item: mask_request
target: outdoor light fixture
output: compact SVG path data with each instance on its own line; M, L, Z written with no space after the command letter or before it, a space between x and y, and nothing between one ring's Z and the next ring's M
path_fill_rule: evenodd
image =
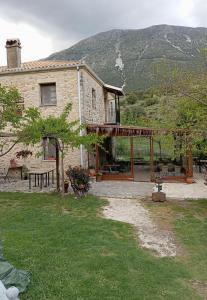
M163 191L162 193L162 186L163 182L161 178L157 178L155 182L154 192L152 194L152 200L155 202L162 202L166 201L166 195Z
M156 184L157 192L161 192L162 190L162 183L163 183L161 178L157 178L156 180Z

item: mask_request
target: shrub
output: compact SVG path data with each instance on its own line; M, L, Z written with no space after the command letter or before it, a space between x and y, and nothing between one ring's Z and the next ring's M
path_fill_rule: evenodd
M149 98L145 100L145 105L148 106L154 105L158 103L158 99L155 97L153 98Z
M69 166L68 171L67 169L66 173L70 180L71 184L71 186L75 194L80 197L86 195L90 188L90 182L89 184L90 178L88 172L89 171L79 166L73 167Z
M16 154L16 158L18 159L23 158L26 158L24 159L28 158L28 156L32 156L32 152L28 150L20 150L22 151L18 151Z

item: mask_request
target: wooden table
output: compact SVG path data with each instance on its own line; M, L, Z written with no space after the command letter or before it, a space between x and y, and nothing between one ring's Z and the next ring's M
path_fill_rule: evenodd
M28 172L29 180L29 189L31 190L32 185L31 180L32 182L32 176L34 176L35 185L34 185L35 187L39 186L41 190L43 186L48 187L50 183L50 172L52 176L52 184L54 184L54 173L55 169L50 169L48 170L35 170ZM45 183L45 185L43 184Z

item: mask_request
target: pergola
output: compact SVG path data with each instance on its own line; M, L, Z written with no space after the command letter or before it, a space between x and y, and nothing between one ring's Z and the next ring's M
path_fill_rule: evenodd
M137 137L145 137L149 138L150 142L150 167L151 179L153 182L155 178L154 169L154 137L157 135L166 135L170 133L180 137L184 137L188 145L186 152L186 171L185 176L176 176L172 177L167 175L163 180L170 181L179 181L192 182L193 178L193 162L191 144L188 140L189 132L188 130L178 129L166 129L149 128L130 126L110 125L88 124L87 127L87 133L94 133L101 136L110 137L130 137L130 151L131 171L131 175L127 177L125 176L119 176L115 175L107 176L108 175L103 176L103 179L122 180L120 179L127 180L134 180L134 150L133 139ZM99 153L100 149L96 144L96 172L100 172L100 157Z

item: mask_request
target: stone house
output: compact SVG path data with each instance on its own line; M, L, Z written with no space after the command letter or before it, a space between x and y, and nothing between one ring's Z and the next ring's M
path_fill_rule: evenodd
M21 42L17 39L6 41L7 61L7 66L0 67L0 84L4 86L13 86L18 89L22 97L20 105L22 105L26 108L33 107L38 107L43 116L55 115L56 116L60 115L68 101L72 103L72 111L70 115L70 120L80 120L80 124L84 123L91 124L117 124L120 122L119 103L119 96L123 95L122 89L105 84L86 64L79 61L36 61L21 63ZM29 168L50 168L55 166L55 150L52 141L44 140L42 144L36 147L31 149L34 154L31 158L26 161ZM79 165L88 166L88 152L82 147L79 149L69 150L64 159L66 168L69 165ZM18 144L8 154L0 159L0 164L1 168L7 168L11 160L16 158L16 152L25 149L25 146ZM34 153L42 151L41 157L36 157ZM21 160L16 162L20 165L24 163Z
M122 89L104 83L87 65L80 61L38 61L21 63L21 45L19 40L15 39L6 41L7 57L7 66L0 68L0 84L7 86L16 86L22 95L21 104L26 108L31 107L38 107L44 117L51 115L58 116L68 102L72 102L72 111L70 115L70 120L77 120L87 125L87 132L105 136L103 148L96 145L95 154L90 154L82 147L78 149L68 149L64 159L65 168L69 165L81 165L85 167L92 165L98 172L102 173L102 180L122 180L145 181L153 181L157 178L161 178L166 181L172 181L193 182L193 164L191 147L183 148L183 154L173 159L168 152L159 150L164 147L157 143L155 135L162 135L163 137L169 133L168 129L162 129L144 128L132 126L120 126L120 112L119 97L124 95ZM55 167L56 153L54 144L46 137L40 145L30 150L34 153L39 152L43 153L38 159L34 154L26 163L28 168L50 169ZM0 159L0 168L8 167L11 160L15 159L17 151L22 150L23 145L16 145L8 154ZM188 131L175 128L172 132L178 142L183 139L188 140ZM19 161L20 166L25 162Z

